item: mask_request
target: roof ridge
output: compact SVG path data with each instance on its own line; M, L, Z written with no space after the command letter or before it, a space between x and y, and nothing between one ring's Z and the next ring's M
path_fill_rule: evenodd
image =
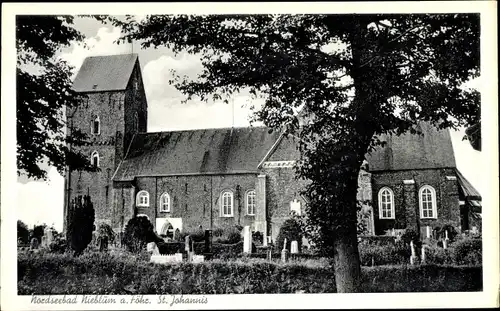
M217 128L219 127L207 128L192 129L174 130L159 131L149 132L145 132L137 133L138 135L155 134L165 133L180 132L198 131L215 130L221 130L242 129L264 129L266 128L271 129L270 127L264 126L243 126L239 127L223 127Z

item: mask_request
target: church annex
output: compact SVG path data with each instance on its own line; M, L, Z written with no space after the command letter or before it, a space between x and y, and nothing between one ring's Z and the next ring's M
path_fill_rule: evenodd
M138 214L147 215L158 234L170 235L175 229L191 231L195 229L224 228L238 224L276 238L281 225L290 215L291 211L303 214L307 199L299 195L304 183L294 179L293 165L298 156L294 139L263 127L227 128L158 132L147 132L148 108L137 54L120 55L89 57L85 60L74 81L74 89L82 95L82 104L75 110L68 110L68 134L74 128L78 128L90 137L88 145L76 147L90 158L92 163L101 169L97 172L71 172L65 176L65 229L71 199L78 195L90 194L96 213L96 223L107 222L117 232L122 231L128 220ZM450 224L462 231L471 228L471 211L479 208L481 197L457 169L449 132L422 123L421 128L425 136L406 134L398 137L384 136L387 145L368 155L366 168L359 175L359 198L372 200L373 208L367 207L370 234L382 235L394 229L415 228L425 234L424 228Z

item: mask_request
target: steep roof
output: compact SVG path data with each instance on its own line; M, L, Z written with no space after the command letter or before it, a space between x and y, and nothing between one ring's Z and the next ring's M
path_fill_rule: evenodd
M275 142L279 136L278 132L269 133L269 129L264 127L249 127L245 128L233 128L209 129L163 132L149 133L140 133L135 135L125 160L121 164L115 173L114 180L131 180L136 176L188 175L193 174L219 174L257 172L258 164Z
M85 59L73 83L73 89L78 92L88 92L111 91L125 90L129 81L135 65L138 59L138 54L123 54L119 55L95 56L88 57Z
M472 185L462 174L458 169L456 171L458 179L459 186L460 186L459 190L461 194L465 199L470 200L477 200L481 201L482 199L480 194Z
M383 147L379 146L372 152L366 155L370 171L401 170L439 168L455 168L456 166L449 130L440 130L428 123L421 122L420 127L423 135L412 134L408 132L399 136L393 135L381 135L379 139L388 143Z

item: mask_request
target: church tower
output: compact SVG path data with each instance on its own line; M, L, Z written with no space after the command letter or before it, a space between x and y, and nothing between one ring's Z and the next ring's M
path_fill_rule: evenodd
M83 146L69 146L73 150L77 150L88 157L92 164L100 169L95 172L70 171L65 175L65 182L64 231L66 231L68 220L68 209L72 207L70 203L76 196L89 194L93 203L95 211L95 225L103 222L111 224L113 200L112 192L113 188L112 176L125 156L128 147L134 135L139 132L147 132L147 103L138 56L137 54L125 54L121 55L95 56L86 58L83 63L73 83L73 89L80 94L80 103L78 108L67 108L67 132L70 136L73 129L78 129L88 136L87 143Z

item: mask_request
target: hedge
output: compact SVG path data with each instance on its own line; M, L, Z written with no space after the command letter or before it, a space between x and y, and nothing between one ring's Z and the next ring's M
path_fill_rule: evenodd
M76 258L66 254L32 253L18 252L18 295L47 294L216 294L241 293L294 293L301 291L308 293L326 293L335 292L335 285L333 269L323 266L312 267L295 263L280 264L256 259L246 261L242 260L228 261L215 260L198 264L182 263L167 265L154 264L140 260L135 256L118 256L108 253L88 253ZM413 266L362 267L362 292L457 291L482 291L482 267L457 267L426 265Z

